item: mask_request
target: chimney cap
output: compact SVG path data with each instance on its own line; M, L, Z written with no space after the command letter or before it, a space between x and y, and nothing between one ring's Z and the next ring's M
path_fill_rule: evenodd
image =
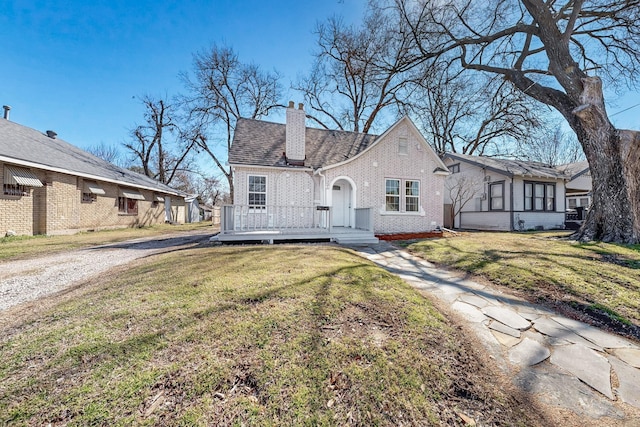
M304 105L303 103L299 103L298 105L298 109L300 110L304 110Z
M294 105L294 101L290 100L292 101L289 101L288 109L289 108L294 108L295 104Z
M51 130L47 130L46 133L46 134L49 138L54 139L56 138L57 134L55 131Z

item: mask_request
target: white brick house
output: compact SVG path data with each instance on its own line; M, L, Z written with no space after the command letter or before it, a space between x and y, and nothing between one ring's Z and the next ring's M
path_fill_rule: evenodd
M379 234L414 233L429 232L443 225L443 184L449 172L409 118L402 118L380 136L349 132L309 128L305 127L305 114L300 104L297 110L291 102L287 111L287 124L243 119L238 121L229 158L234 174L234 207L226 207L221 236L253 231L271 231L272 235L287 229L289 236L295 230L336 232L340 230L357 229Z

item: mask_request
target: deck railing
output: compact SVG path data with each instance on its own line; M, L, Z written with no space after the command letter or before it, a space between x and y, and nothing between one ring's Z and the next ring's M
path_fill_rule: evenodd
M355 208L355 228L360 230L373 231L373 210L370 208Z
M330 231L330 226L331 211L329 207L319 206L278 206L274 205L260 206L238 205L227 205L222 208L221 233L227 233L247 231L286 230L303 230Z

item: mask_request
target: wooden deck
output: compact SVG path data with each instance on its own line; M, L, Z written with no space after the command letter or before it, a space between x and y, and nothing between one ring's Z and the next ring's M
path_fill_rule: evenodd
M333 242L350 245L365 245L378 243L378 240L371 231L340 227L333 227L330 229L308 229L310 228L298 229L266 230L238 231L224 232L214 236L213 241L225 243L265 243L272 244L278 242Z

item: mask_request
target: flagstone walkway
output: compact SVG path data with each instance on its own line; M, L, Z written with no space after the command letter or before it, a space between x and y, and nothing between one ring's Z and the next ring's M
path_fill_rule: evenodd
M513 377L514 384L539 398L542 403L570 410L579 415L597 419L603 417L626 420L625 405L640 409L640 346L620 337L563 316L495 289L464 278L458 273L438 269L434 265L382 240L379 244L362 247L352 247L356 252L402 278L416 288L427 291L447 304L468 322L502 370ZM624 403L615 406L614 401Z

